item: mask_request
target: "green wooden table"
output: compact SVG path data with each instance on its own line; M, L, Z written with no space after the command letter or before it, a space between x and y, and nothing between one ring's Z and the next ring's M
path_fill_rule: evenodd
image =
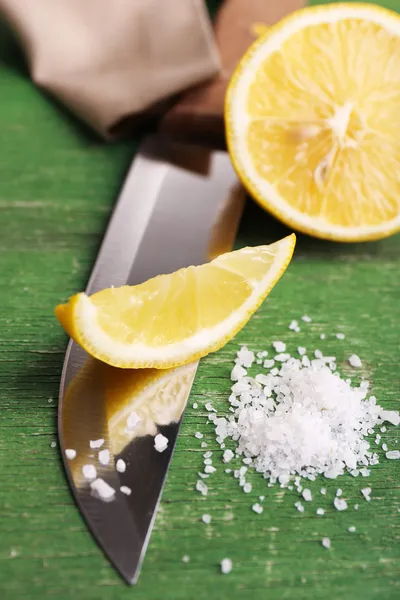
M300 236L292 265L267 302L232 343L201 362L139 583L131 589L122 582L91 538L75 506L65 479L56 442L57 393L67 339L52 314L54 305L85 286L121 182L136 149L136 142L105 146L29 82L20 55L4 29L0 30L0 509L0 598L6 600L39 600L47 598L97 600L135 598L142 600L304 599L393 600L400 597L400 505L399 462L382 460L367 481L346 476L327 484L328 492L301 515L293 506L297 493L267 487L261 477L251 477L255 492L246 496L218 462L218 471L210 481L210 492L206 499L194 490L203 452L193 432L202 431L210 449L219 452L203 403L210 399L220 411L226 410L231 362L240 342L257 350L267 348L272 339L287 339L292 348L300 342L339 356L344 368L348 353L357 352L364 360L363 373L371 379L375 394L385 407L399 410L399 300L400 236L371 244L347 245L327 243ZM264 243L285 235L288 231L249 201L238 239L238 245ZM361 508L338 513L332 506L333 493L339 484L352 507L357 501ZM312 316L314 322L297 335L288 331L289 321L306 313ZM258 494L266 494L264 514L258 516L250 509ZM235 567L229 576L219 574L219 561L230 556ZM398 433L392 427L383 436L390 447L397 448ZM371 503L364 502L359 491L364 484L373 487ZM332 550L322 548L319 541L326 535L332 539ZM204 512L212 514L212 525L205 526L200 519ZM315 517L317 505L326 509L325 517ZM340 329L347 336L339 342L333 334ZM316 496L323 482L310 485ZM350 525L356 525L357 533L347 533ZM190 563L182 563L182 555L190 555ZM328 334L325 342L318 339L321 332ZM196 400L200 409L191 408Z

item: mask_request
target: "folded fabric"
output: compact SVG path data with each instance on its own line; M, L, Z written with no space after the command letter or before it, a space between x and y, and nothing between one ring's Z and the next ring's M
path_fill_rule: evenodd
M105 137L110 138L120 129L118 125L134 115L140 114L165 99L191 86L214 76L219 71L219 59L207 10L203 0L36 0L0 0L0 11L16 33L26 54L32 78L34 82L56 96L78 116Z

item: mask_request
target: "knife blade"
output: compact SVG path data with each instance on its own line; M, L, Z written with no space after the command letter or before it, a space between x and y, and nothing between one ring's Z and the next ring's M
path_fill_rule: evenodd
M60 446L67 475L76 502L94 537L117 570L128 583L136 583L147 546L181 423L197 367L197 363L163 371L116 369L92 358L71 340L66 353L60 386L58 426ZM227 154L193 146L173 144L156 137L147 139L134 159L114 210L86 290L89 295L106 287L138 284L158 274L172 272L179 268L204 263L232 247L244 204L245 194L237 179ZM159 432L168 439L168 447L162 452L155 450L154 437Z

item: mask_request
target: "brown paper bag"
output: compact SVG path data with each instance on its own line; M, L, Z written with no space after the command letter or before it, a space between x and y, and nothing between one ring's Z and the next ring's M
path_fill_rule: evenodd
M37 84L56 96L78 116L105 137L113 137L120 123L132 116L148 109L157 103L191 86L214 76L219 71L219 60L207 11L203 0L32 0L0 0L0 10L19 38L27 57L32 78Z

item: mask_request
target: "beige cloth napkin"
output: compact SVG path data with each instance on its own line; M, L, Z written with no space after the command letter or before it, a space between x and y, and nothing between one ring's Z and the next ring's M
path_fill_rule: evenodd
M0 10L16 33L26 53L32 78L37 84L56 96L76 114L105 137L113 137L121 122L150 108L159 102L195 84L210 78L219 71L219 59L208 14L203 0L0 0Z

